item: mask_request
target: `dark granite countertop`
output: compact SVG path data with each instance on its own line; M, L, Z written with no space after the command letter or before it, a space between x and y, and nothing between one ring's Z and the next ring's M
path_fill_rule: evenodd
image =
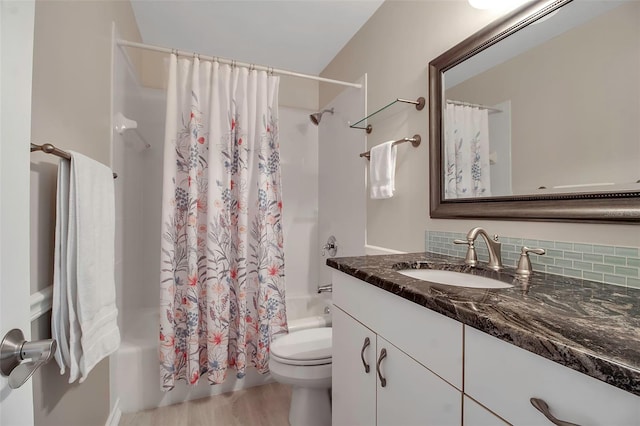
M471 268L463 264L463 259L428 253L331 258L327 260L327 265L413 302L524 349L629 392L640 396L640 290L583 280L536 272L526 281L515 279L515 270L510 268L497 272L482 268ZM430 263L437 269L448 269L485 276L513 284L510 289L479 289L442 285L411 278L395 271L399 269L428 267Z

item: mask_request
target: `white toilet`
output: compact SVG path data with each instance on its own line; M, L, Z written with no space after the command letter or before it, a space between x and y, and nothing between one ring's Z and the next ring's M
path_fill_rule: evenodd
M290 426L331 426L331 403L330 396L332 365L332 327L326 327L322 328L313 328L294 332L273 341L271 345L269 366L272 377L277 381L281 383L292 385L292 398L289 416Z

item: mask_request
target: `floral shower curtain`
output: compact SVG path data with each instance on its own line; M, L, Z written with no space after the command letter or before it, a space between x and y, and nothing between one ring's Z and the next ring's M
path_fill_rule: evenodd
M161 386L165 390L172 389L177 378L195 385L204 374L211 385L225 381L227 368L235 368L238 378L244 377L247 367L253 364L260 373L268 371L269 347L273 336L287 332L284 287L284 264L277 105L279 78L262 72L194 59L179 59L172 54L169 65L163 182L160 341Z
M483 197L491 195L490 177L488 115L488 110L475 107L448 103L445 109L445 160L446 164L445 191L445 198L450 199L470 197Z

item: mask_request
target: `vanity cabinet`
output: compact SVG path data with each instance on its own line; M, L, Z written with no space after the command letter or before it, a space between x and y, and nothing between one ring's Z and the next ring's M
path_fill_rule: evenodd
M335 271L333 275L333 412L333 426L376 425L462 425L466 426L505 425L552 425L551 421L531 405L530 398L542 399L548 406L551 415L563 421L584 426L640 426L640 397L578 372L501 340L346 274ZM386 355L380 362L381 374L386 380L386 386L382 386L375 367L384 348Z
M443 378L447 376L462 386L462 324L429 311L402 298L392 297L383 290L341 273L333 273L333 300L332 409L332 422L333 426L376 425L461 425L462 391Z
M563 421L583 425L599 425L636 426L640 425L640 397L568 368L465 325L465 372L464 393L512 424L520 425L535 424L553 424L531 405L530 398L538 398L545 401L554 417Z

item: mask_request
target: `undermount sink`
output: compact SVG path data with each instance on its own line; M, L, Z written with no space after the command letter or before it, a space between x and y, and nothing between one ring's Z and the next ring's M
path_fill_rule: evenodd
M481 276L447 270L427 269L403 269L396 272L409 277L426 281L452 286L474 288L509 288L514 286L507 283L493 279Z

